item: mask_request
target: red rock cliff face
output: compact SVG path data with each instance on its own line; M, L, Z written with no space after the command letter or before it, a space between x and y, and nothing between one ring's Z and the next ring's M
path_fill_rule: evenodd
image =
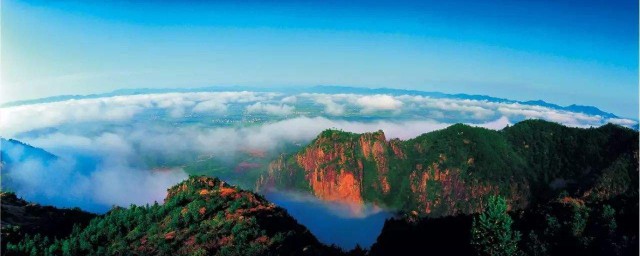
M393 148L382 132L367 133L346 138L337 138L344 133L337 132L324 134L320 136L304 150L294 156L295 166L290 166L281 158L270 163L268 175L259 180L257 187L259 189L271 186L279 179L283 180L295 175L295 172L303 172L305 181L313 194L321 199L334 202L362 205L364 201L362 193L364 188L362 181L366 162L374 165L380 181L373 184L373 188L384 194L391 192L392 186L388 180L388 153L404 157L404 153L397 144Z
M383 132L367 133L358 135L336 132L325 132L302 151L295 155L288 161L282 158L272 162L269 167L269 173L258 182L258 189L271 186L281 180L294 179L290 184L305 184L311 193L322 200L359 205L365 203L364 194L368 195L368 199L371 203L386 205L395 203L405 210L437 216L464 213L473 213L481 211L487 197L498 193L514 195L507 198L513 205L519 206L525 202L525 198L516 197L527 193L528 187L512 186L510 193L505 193L496 186L488 182L479 182L473 179L464 179L460 169L447 167L447 155L440 153L434 162L420 163L423 155L428 154L419 144L403 146L402 141L396 139L387 141ZM475 165L475 158L464 158L463 164L470 166ZM413 154L413 159L409 159L408 154ZM369 175L365 183L364 175Z
M384 194L388 194L391 189L388 179L389 166L388 165L387 153L388 143L383 132L377 132L379 133L367 134L363 134L359 139L359 145L362 149L362 153L365 160L369 160L374 162L377 168L377 173L379 177L379 183L374 184L376 189L380 191ZM401 150L399 154L402 154Z
M319 138L315 144L296 156L296 162L305 172L305 177L314 195L323 200L347 203L363 204L363 199L361 193L361 189L362 175L363 171L359 164L354 164L353 152L348 152L353 149L353 144L349 143L345 144L333 143L325 138ZM344 168L337 169L336 166L343 166Z

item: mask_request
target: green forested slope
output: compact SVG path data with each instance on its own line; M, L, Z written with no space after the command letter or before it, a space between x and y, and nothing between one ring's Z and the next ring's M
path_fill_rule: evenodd
M8 245L8 255L185 255L264 255L337 254L339 250L321 245L307 229L299 224L281 208L277 207L260 196L226 184L216 178L192 177L168 189L168 197L162 205L156 204L149 206L132 206L128 208L115 208L105 215L94 218L84 229L77 228L68 237L53 241L47 238L27 236L18 243Z

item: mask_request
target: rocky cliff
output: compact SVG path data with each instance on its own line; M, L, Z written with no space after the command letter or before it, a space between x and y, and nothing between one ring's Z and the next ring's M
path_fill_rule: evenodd
M499 131L457 124L442 130L427 133L410 140L387 139L382 131L360 134L331 130L324 131L304 149L293 155L283 155L269 165L268 172L259 179L257 189L289 189L307 191L324 200L361 205L366 202L411 213L438 216L475 213L481 211L486 198L490 195L500 194L506 198L512 208L520 209L550 191L554 193L564 190L576 193L590 193L604 197L602 193L619 194L631 187L632 177L637 177L637 163L629 160L637 156L637 133L629 129L611 125L588 129L571 128L543 121L528 120Z

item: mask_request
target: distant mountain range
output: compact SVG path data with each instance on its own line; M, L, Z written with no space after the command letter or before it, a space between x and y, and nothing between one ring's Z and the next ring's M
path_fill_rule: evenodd
M517 103L527 105L534 105L547 107L552 109L561 110L600 116L607 118L614 118L619 117L612 113L603 111L596 107L577 105L562 106L546 102L542 100L520 101L494 97L483 95L461 94L449 94L438 92L428 92L416 90L395 89L387 88L369 88L321 85L310 87L280 87L266 88L246 86L224 86L193 88L156 88L122 89L106 93L83 95L65 95L49 97L39 99L15 101L2 104L1 107L5 107L22 105L63 101L73 99L85 99L116 96L165 93L178 92L182 93L189 92L211 92L234 91L251 91L270 92L293 93L322 93L333 94L340 93L363 94L415 95L426 96L434 98L445 98L479 100L484 100L492 102L509 103Z

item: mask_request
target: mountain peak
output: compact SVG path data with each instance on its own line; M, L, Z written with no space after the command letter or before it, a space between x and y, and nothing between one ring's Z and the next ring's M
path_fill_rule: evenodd
M236 200L242 198L256 204L262 204L266 207L274 208L275 207L260 196L231 185L217 178L202 176L190 176L189 178L172 187L167 190L167 196L165 199L165 204L177 197L203 196L208 198L213 197L218 197L222 199L229 199Z

